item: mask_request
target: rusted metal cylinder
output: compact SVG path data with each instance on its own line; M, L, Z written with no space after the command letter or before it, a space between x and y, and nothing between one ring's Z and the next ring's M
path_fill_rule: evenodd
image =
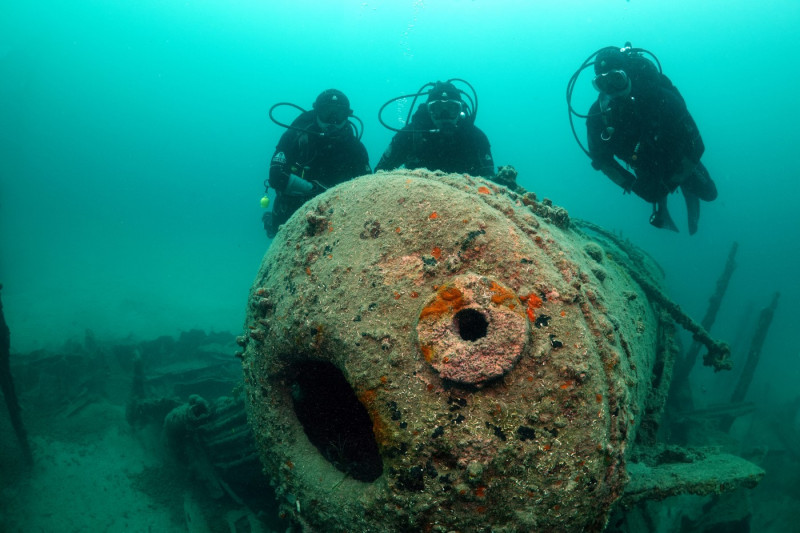
M262 460L282 502L284 515L301 529L317 531L601 531L610 507L625 487L625 450L636 434L639 415L645 411L660 329L650 302L617 258L624 254L571 228L565 210L473 177L416 171L400 171L359 178L338 186L309 202L283 226L264 258L249 299L243 357L249 414Z

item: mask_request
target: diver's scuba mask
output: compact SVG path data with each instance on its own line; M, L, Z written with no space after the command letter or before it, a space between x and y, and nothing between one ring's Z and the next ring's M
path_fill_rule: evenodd
M318 126L327 134L335 134L344 128L347 123L350 113L349 108L340 106L325 106L317 110L317 114L316 121Z
M466 117L463 107L463 103L458 100L434 100L426 103L431 120L437 128L452 128L456 127L459 120Z
M334 134L341 131L347 123L347 119L339 122L328 122L324 121L319 117L317 117L317 124L324 133L329 134Z
M629 95L631 88L631 83L630 79L625 71L619 69L615 69L598 75L592 81L593 87L598 91L607 95L612 98L623 97Z

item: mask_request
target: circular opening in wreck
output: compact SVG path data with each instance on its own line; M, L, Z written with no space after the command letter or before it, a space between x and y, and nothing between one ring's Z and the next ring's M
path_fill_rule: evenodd
M484 314L474 309L469 308L458 311L453 318L455 327L461 338L467 341L475 341L487 335L488 322Z
M382 475L383 465L372 429L372 422L369 415L340 370L331 363L316 361L307 361L294 365L291 387L291 393L294 411L308 438L326 460L339 470L360 481L372 482Z

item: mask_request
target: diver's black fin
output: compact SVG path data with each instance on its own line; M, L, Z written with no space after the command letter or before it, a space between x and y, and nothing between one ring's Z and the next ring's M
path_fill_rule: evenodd
M666 196L654 204L653 212L650 218L650 224L661 229L668 229L677 232L679 231L676 225L672 219L667 208L667 199Z
M698 228L698 225L700 213L700 202L698 196L682 187L682 189L687 209L689 234L691 235L695 234Z

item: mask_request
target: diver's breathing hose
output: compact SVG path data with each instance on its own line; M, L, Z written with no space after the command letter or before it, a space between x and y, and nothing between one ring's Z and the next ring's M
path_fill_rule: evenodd
M382 118L382 114L385 108L391 104L402 99L414 97L414 102L417 100L415 99L425 93L414 93L416 94L402 95L391 99L381 106L378 114L378 118L381 125L390 130L395 132L399 132L402 130L389 125L384 122ZM414 106L413 102L406 120L407 125L410 121L410 116Z
M382 115L385 108L391 104L397 101L408 98L413 98L406 119L405 124L410 124L412 115L418 98L427 94L426 90L429 86L432 88L436 86L436 82L426 82L416 93L399 96L391 99L381 106L378 115L378 119L381 125L390 130L396 132L404 131L389 125L383 120ZM449 78L445 83L459 82L464 84L472 91L472 96L465 91L456 87L459 93L466 98L467 115L467 119L470 123L474 123L478 110L478 98L477 93L472 85L466 80L459 78ZM435 132L440 130L419 130L411 131L405 130L410 133L420 133Z
M300 106L289 102L280 102L273 105L269 111L269 117L275 124L285 128L319 136L320 137L330 136L324 132L318 132L307 130L307 129L283 123L276 119L273 113L276 108L282 106L287 106L294 107L302 113L308 112ZM360 141L364 132L364 125L362 120L358 117L354 115L350 115L347 120L349 126L353 132L354 136ZM360 128L351 122L351 118L355 120L359 123Z
M276 108L282 106L288 106L293 107L300 111L301 114L306 112L306 110L298 105L292 103L286 102L280 102L273 105L269 110L269 117L275 124L288 129L293 129L295 130L306 131L302 129L295 127L291 125L285 124L279 121L274 117L273 113Z

